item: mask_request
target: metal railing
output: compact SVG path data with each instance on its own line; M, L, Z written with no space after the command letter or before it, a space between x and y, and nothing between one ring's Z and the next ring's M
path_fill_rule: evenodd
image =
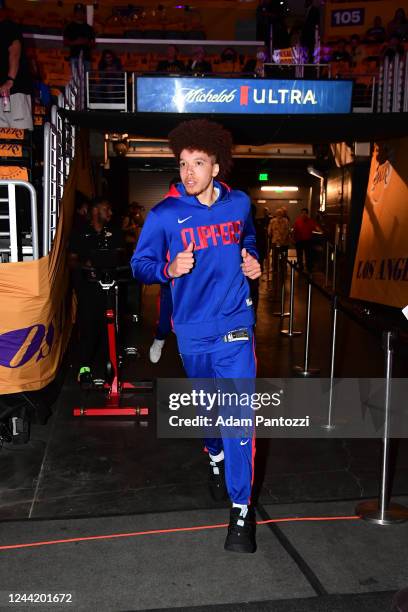
M44 125L44 173L43 206L43 247L42 252L44 256L48 254L52 246L56 231L61 201L64 191L64 186L69 174L76 147L76 128L64 117L58 112L58 108L64 108L70 110L76 110L81 107L77 100L81 95L81 87L72 82L65 87L65 93L58 96L58 106L52 106L50 121Z
M379 525L388 525L408 521L408 508L399 504L391 503L392 481L391 471L390 440L392 433L391 391L393 382L393 359L398 341L398 336L397 332L370 326L358 317L336 293L330 294L313 280L311 276L297 270L298 274L306 281L307 291L304 338L304 359L303 364L293 368L294 375L299 377L308 378L320 375L320 368L310 368L310 347L312 299L312 288L327 299L331 306L330 362L329 399L327 414L327 421L320 426L329 434L335 431L341 422L334 412L336 401L335 393L336 373L336 342L338 334L338 317L341 313L367 331L378 339L381 332L382 342L382 347L385 357L385 385L383 419L382 452L379 493L378 499L361 502L356 506L356 513L363 519ZM302 331L293 332L294 304L294 295L295 289L294 278L295 268L294 264L288 261L291 271L289 321L289 330L280 329L280 334L290 339L302 335Z
M394 58L385 57L384 61L380 69L379 84L377 98L377 112L387 113L394 112L408 112L408 52L403 56L396 52Z
M87 108L92 110L105 109L109 110L128 111L127 82L127 72L108 72L92 71L86 73L86 84Z
M375 103L375 99L377 88L377 82L376 77L372 74L365 74L343 73L337 76L342 79L350 79L354 80L354 84L352 98L352 109L353 113L374 112L376 107Z
M61 137L55 124L50 123L46 123L44 127L44 193L43 228L43 255L46 255L50 250L55 236L60 204L63 192L64 178L64 169L65 165L61 151L62 147L61 142Z
M382 63L378 75L347 72L340 77L355 81L352 103L353 112L408 112L408 53L403 56L398 54L392 59L386 57ZM145 76L152 74L159 77L159 73L135 72L129 74L129 81L132 85L130 95L128 91L128 76L126 72L99 72L95 71L86 73L86 108L90 110L117 110L125 112L135 110L135 81L138 76ZM316 63L304 64L300 63L282 64L268 62L264 64L265 70L265 77L260 78L282 78L286 76L293 78L307 78L316 79L332 77L331 65L326 63ZM211 72L206 74L199 74L203 78L221 78L225 77L242 78L254 77L253 74L240 72L228 73ZM79 110L78 104L74 103L75 93L75 87L73 84L66 94L71 102L73 110ZM128 105L128 94L132 99Z
M39 259L39 253L38 224L37 217L37 196L33 185L29 182L17 180L0 180L0 187L7 187L7 197L0 198L0 205L6 205L0 215L1 225L2 231L0 231L0 261L3 263L23 261L25 259ZM16 187L28 190L30 197L30 209L31 231L22 238L18 219L16 195Z

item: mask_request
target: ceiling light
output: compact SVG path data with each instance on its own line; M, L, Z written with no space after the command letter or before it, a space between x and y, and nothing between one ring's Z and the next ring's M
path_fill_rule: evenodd
M323 179L324 179L324 174L320 171L315 168L311 165L310 164L307 168L307 172L312 175L318 178Z
M285 192L296 192L300 189L296 186L261 186L261 191Z

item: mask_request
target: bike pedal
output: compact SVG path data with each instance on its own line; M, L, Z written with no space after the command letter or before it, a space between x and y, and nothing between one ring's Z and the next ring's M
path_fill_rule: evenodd
M139 350L135 347L127 347L123 350L125 350L125 354L128 356L133 356L140 357L140 355Z

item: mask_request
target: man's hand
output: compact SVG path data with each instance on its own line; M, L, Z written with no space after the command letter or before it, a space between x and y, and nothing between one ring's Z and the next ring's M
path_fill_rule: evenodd
M241 265L242 270L244 275L253 280L261 276L261 268L258 260L248 253L244 247L241 252L241 255L243 259L243 263Z
M194 247L194 243L190 242L187 248L183 251L178 253L174 259L171 263L168 268L168 274L173 278L177 278L185 274L189 273L192 269L194 265L194 257L193 253Z
M6 95L10 95L10 92L14 84L12 80L8 80L0 86L0 96Z

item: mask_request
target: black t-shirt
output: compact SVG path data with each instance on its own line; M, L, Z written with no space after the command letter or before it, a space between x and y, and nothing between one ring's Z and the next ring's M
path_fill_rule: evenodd
M97 251L112 252L112 262L115 263L117 249L124 249L125 245L123 232L119 227L106 225L99 233L89 224L87 224L82 227L74 229L71 234L69 244L69 251L74 254L78 255L80 262L84 264L89 261L96 266L98 265L97 258Z
M161 60L158 64L156 70L157 72L176 73L176 74L185 72L185 67L182 61L176 59L172 61L166 60Z
M15 40L20 42L22 47L18 71L10 93L13 94L17 93L32 94L32 81L23 45L23 39L20 27L15 23L9 20L0 21L0 85L5 82L9 73L9 48Z
M71 22L64 28L64 39L73 40L80 38L87 38L91 44L94 41L95 37L94 29L86 23ZM78 58L82 49L83 52L83 59L87 61L91 60L90 46L88 45L74 44L76 45L70 45L70 58Z
M203 61L191 61L188 66L188 72L195 74L210 73L212 72L212 67L210 63L206 60L201 60Z

